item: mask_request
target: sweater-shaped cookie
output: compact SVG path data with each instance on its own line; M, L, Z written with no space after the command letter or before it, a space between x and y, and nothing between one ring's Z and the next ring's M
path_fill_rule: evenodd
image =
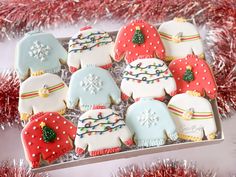
M215 138L216 132L217 131L215 122L214 115L210 102L206 99L200 96L199 92L189 91L186 93L178 94L171 98L171 99L168 104L168 107L172 115L172 117L176 125L177 130L179 138L186 140L199 141L200 141L204 138L204 132L206 136L210 140Z
M80 31L71 38L69 42L68 53L68 61L67 61L69 68L71 72L75 72L80 66L83 67L86 65L91 64L102 67L103 68L108 68L112 65L110 56L112 52L114 45L114 43L110 35L102 30L94 29L90 27L85 27L81 29L80 30Z
M55 73L60 71L61 67L61 63L66 63L67 57L67 53L66 51L56 38L51 34L42 32L37 32L33 31L28 33L17 43L16 50L15 68L21 80L25 79L30 75L37 75L43 72L48 73Z
M87 147L90 156L95 156L112 153L121 151L121 141L127 146L131 146L133 143L132 139L132 135L129 129L126 125L123 119L119 115L119 114L115 112L111 109L107 109L103 107L94 107L94 109L86 112L79 118L77 132L75 140L75 150L77 154L84 154Z
M68 108L72 109L75 108L78 103L81 110L83 111L91 109L94 106L98 106L96 105L102 106L109 107L111 103L113 103L117 104L121 101L120 97L121 97L120 91L118 87L109 72L106 70L95 66L89 65L75 72L72 76L70 81L68 94L67 97L67 102Z
M115 43L114 51L115 55L114 58L117 62L124 58L125 59L128 64L138 58L148 57L149 58L153 58L157 57L163 59L164 59L165 53L164 48L162 43L158 32L156 28L142 20L135 20L130 23L124 26L119 30Z
M46 113L39 113L35 115L30 118L30 122L25 126L21 133L21 137L22 143L24 148L25 156L31 167L34 168L40 167L43 161L50 163L54 161L69 151L73 149L73 142L71 142L75 139L76 131L76 127L69 121L57 113L53 112L48 112Z
M127 99L132 96L134 100L144 97L151 97L156 99L163 100L167 92L171 96L175 95L176 89L176 84L171 72L170 71L165 63L161 60L153 58L149 58L147 59L138 59L127 65L124 71L122 81L121 83L122 99L126 100Z
M128 108L126 115L126 121L127 125L134 134L134 140L137 146L142 147L158 146L161 145L165 144L167 138L166 135L173 141L177 139L177 134L175 125L168 110L167 106L163 103L159 101L146 98L142 98L137 102L133 104L129 107Z
M19 103L18 107L21 117L22 118L20 119L27 120L30 115L35 114L39 112L58 112L62 114L66 111L66 103L65 105L66 96L68 88L67 86L60 77L54 74L49 73L45 73L45 74L38 76L32 76L23 82L20 86Z
M188 55L188 56L182 59L178 59L173 61L169 64L169 68L172 73L174 78L175 78L177 86L177 93L184 93L189 90L192 91L196 91L200 93L203 97L206 94L209 98L213 99L216 98L217 90L217 86L212 72L207 62L202 59L200 59L196 56L192 55Z
M159 34L160 32L161 39L165 48L166 60L172 60L185 57L189 54L193 53L201 58L204 58L204 54L203 45L199 34L195 26L184 19L182 18L174 18L176 19L166 22L162 23L159 28Z

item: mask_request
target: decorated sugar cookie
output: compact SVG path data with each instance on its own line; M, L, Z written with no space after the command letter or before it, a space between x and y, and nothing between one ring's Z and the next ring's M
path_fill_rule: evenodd
M81 29L80 30L80 31L71 38L69 42L68 53L68 65L71 72L75 72L80 66L80 64L83 68L85 65L92 64L106 69L112 66L110 55L114 46L114 42L113 42L111 37L108 33L101 30L95 29L91 27L85 27Z
M115 112L111 109L107 109L103 107L94 107L94 109L86 112L80 117L78 123L78 127L75 141L75 145L76 149L75 150L77 154L81 154L85 153L86 147L91 157L92 156L96 156L100 155L113 153L121 151L121 141L127 146L133 146L132 135L129 129L126 125L123 119L119 115L119 114Z
M66 111L66 103L65 105L66 96L68 88L67 86L60 77L54 74L49 73L45 73L45 74L38 76L32 76L26 80L22 83L21 82L20 88L19 105L18 107L21 117L22 120L26 120L28 119L30 115L35 114L39 112L58 112L62 114Z
M95 66L89 65L79 70L73 74L70 81L68 94L67 98L67 102L68 108L72 109L74 108L79 104L80 109L83 111L91 109L93 106L100 105L107 107L109 107L111 103L113 103L117 104L121 101L120 97L121 97L120 91L112 77L108 71L101 68Z
M200 96L201 95L197 92L191 91L187 91L187 93L178 94L171 98L171 99L168 104L168 107L172 115L172 117L176 125L178 136L182 139L187 140L198 141L202 141L205 132L205 136L210 140L215 138L216 132L217 131L215 122L214 115L210 102L206 99Z
M199 34L195 26L186 20L182 18L174 18L173 20L166 22L162 23L159 28L159 32L161 37L161 39L165 48L166 54L166 60L172 60L185 57L189 54L193 53L201 58L204 58L204 53L203 46L200 35Z
M48 112L46 113L39 113L35 115L30 118L30 122L25 126L21 133L21 138L26 158L32 168L40 167L43 161L50 163L54 161L69 151L73 149L73 142L72 142L75 138L76 131L76 127L69 121L63 117L59 114L54 112Z
M137 146L142 147L146 147L157 146L165 144L167 137L168 136L171 140L175 140L178 138L175 125L168 110L166 105L163 103L159 101L146 98L142 98L137 102L133 104L128 108L126 116L126 121L127 125L130 129L135 135L134 140Z
M143 97L151 97L159 100L163 100L165 97L166 93L167 93L172 96L175 95L176 89L176 84L171 72L170 71L165 63L161 60L153 58L149 58L145 59L138 59L134 61L127 65L124 71L122 81L121 83L122 99L126 100L130 97L131 97L136 100Z
M16 50L15 68L20 78L20 79L24 80L25 79L31 75L36 75L44 73L55 73L60 71L61 67L61 63L65 64L67 59L67 53L66 51L56 38L51 34L42 32L37 32L33 31L28 33L17 43Z
M213 99L216 98L217 90L217 86L212 72L209 66L206 61L200 59L196 56L192 55L188 55L187 57L180 59L175 60L173 61L169 64L169 68L173 75L176 81L177 87L177 93L183 93L189 90L196 91L200 93L203 97L206 94L209 98Z
M160 37L156 28L153 26L142 20L135 20L130 23L122 27L118 33L115 43L114 51L115 55L114 60L119 61L124 58L127 63L129 63L137 59L138 58L148 57L149 58L153 58L157 57L161 59L164 59L165 53Z

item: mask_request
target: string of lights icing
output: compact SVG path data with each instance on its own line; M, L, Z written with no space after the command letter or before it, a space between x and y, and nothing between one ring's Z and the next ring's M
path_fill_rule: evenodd
M110 125L110 123L113 127L117 122L122 121L124 121L124 119L118 119L114 122L109 122L109 121L105 123L99 123L95 125L91 125L93 126L89 125L92 123L90 122L91 123L86 123L84 127L76 127L82 131L84 129L92 128L93 129L97 127L98 126Z
M133 74L132 72L124 71L124 75L128 75L138 77L138 76L143 74L151 76L156 75L158 76L163 73L168 74L168 68L165 68L167 69L163 71L161 70L162 71L156 70L156 73L150 74L152 73L147 73L147 71L143 73L141 73Z
M135 66L131 66L133 65L129 64L130 68L143 69L148 69L146 68L151 69L149 68L154 67L156 69L159 67L163 67L165 64L164 63L156 65L155 63L151 65L149 65L145 67L141 67L142 63L140 63Z
M84 121L89 120L95 120L95 122L99 120L103 120L104 119L108 120L109 117L115 115L115 116L119 116L119 114L112 112L114 113L112 113L108 115L103 117L101 114L98 114L97 118L95 118L89 117L82 120L79 119L79 121L83 123Z
M89 35L82 37L82 34L79 35L75 38L71 38L72 41L74 41L78 39L80 39L80 40L88 38L93 35L100 35L109 34L105 32L96 32L94 33L90 33Z
M154 81L160 82L158 81L161 79L166 79L166 80L171 77L174 77L171 75L167 76L159 77L158 79L158 77L151 80L147 80L147 77L142 77L142 79L131 78L127 77L122 77L128 81L129 80L139 81L138 82L144 81L148 83L154 83Z
M78 51L82 52L84 50L90 50L96 46L103 45L104 44L105 45L112 42L112 40L104 42L100 42L95 44L90 47L84 46L81 48L71 49L69 52L69 53L72 52L76 53Z
M87 130L86 132L79 134L78 132L77 135L78 136L81 138L83 138L83 135L88 134L88 135L95 134L100 134L100 135L104 133L105 132L109 131L110 132L115 131L119 128L123 128L121 127L125 126L125 124L122 124L118 125L114 127L112 127L108 126L103 129L105 130L99 131L89 131Z
M96 40L105 39L111 39L111 37L109 36L102 37L102 36L98 38L93 37L89 38L90 40L91 41L80 42L78 41L71 44L70 43L70 47L74 47L76 45L81 45L79 46L83 45L88 44L92 42L93 44Z

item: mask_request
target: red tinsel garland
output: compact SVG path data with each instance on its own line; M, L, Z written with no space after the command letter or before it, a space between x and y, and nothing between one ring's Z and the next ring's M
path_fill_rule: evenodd
M0 2L0 40L9 39L21 36L26 32L35 29L43 29L56 27L61 25L86 24L92 24L98 21L110 19L125 22L137 18L141 18L155 24L168 20L178 16L193 19L198 26L204 26L207 30L205 44L207 59L212 65L218 87L218 95L217 99L220 112L223 117L229 117L232 109L236 110L236 20L236 3L232 0L207 0L178 0L174 1L170 0L154 0L150 1L136 0L107 0L103 1L99 0L53 0L47 1L25 0L9 0ZM17 118L17 109L19 84L14 74L12 75L1 74L0 97L0 126L4 123L13 123Z
M31 172L30 168L25 166L23 162L23 160L18 161L14 160L12 161L2 161L0 164L0 177L48 177L50 176L46 173L35 173Z
M187 160L180 161L167 159L163 159L156 162L154 162L150 165L146 165L142 167L135 165L128 166L123 168L119 168L118 172L114 175L112 176L115 177L215 177L216 173L210 170L206 171L202 170L204 169L199 169L196 167L196 163L185 161Z

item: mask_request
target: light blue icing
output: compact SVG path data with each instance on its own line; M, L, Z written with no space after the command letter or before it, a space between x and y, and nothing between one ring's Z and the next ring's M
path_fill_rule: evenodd
M61 65L60 60L64 63L66 63L67 57L67 52L59 42L52 34L41 32L35 31L34 31L27 33L17 44L16 48L16 52L15 67L20 79L25 79L28 75L29 70L32 72L42 71L46 72L53 73L60 71Z
M118 103L122 100L120 98L121 94L119 89L112 77L108 71L101 68L90 65L89 65L77 71L72 75L69 86L69 89L67 97L67 102L68 108L75 108L79 101L79 105L81 109L82 110L88 110L90 109L94 106L102 106L109 107L112 99L114 103Z
M166 134L171 140L175 140L178 139L175 125L168 110L167 106L163 103L159 101L151 99L152 98L142 98L137 102L131 105L128 109L126 115L126 123L129 128L135 133L134 139L138 147L144 147L157 146L165 144L166 138Z

